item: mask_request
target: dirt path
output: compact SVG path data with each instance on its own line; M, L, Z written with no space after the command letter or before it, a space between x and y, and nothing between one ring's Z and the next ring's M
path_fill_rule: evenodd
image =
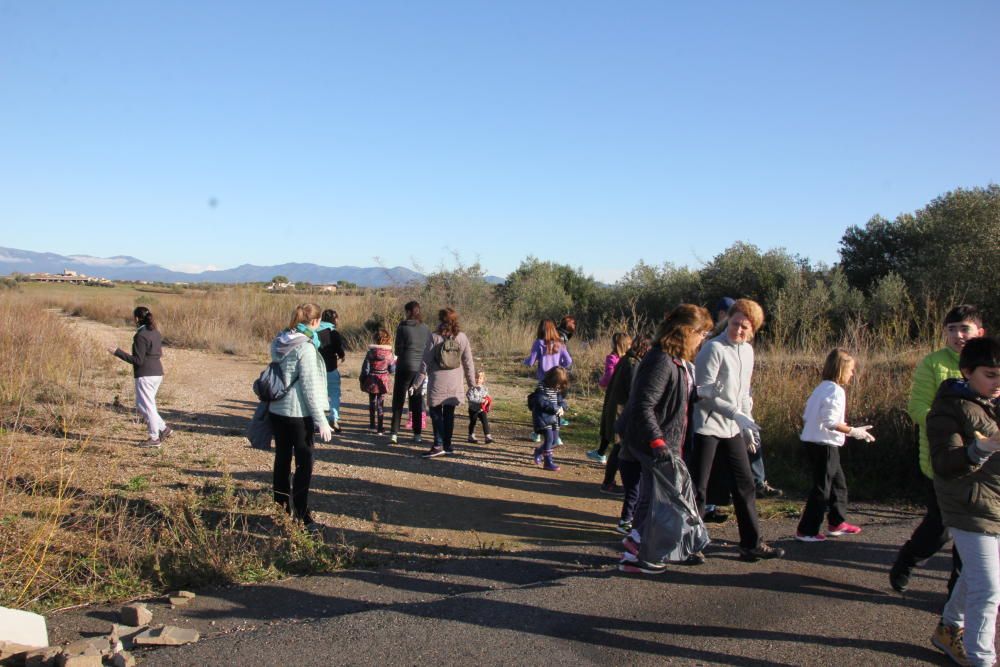
M368 434L367 395L360 391L354 378L343 378L343 430L330 444L318 444L311 496L314 517L328 528L329 537L342 531L348 540L363 539L385 558L419 553L426 557L435 545L474 550L507 550L592 544L596 539L605 540L620 508L619 501L596 493L601 470L582 457L582 447L573 447L573 429L565 429L560 472L550 473L531 465L527 409L521 422L494 422L494 445L465 444L467 416L461 407L456 414L455 446L459 456L425 460L418 457L427 448L429 429L421 446L402 436L398 446L389 446L388 438ZM242 434L256 404L250 386L262 366L262 360L172 348L164 351L165 378L159 400L161 415L177 432L155 456L130 446L142 441L145 433L132 413L127 413L135 424L122 430L119 474L124 484L148 463L155 463L155 478L148 492L154 494L228 475L240 485L269 489L273 455L251 449ZM100 346L128 344L130 331L76 318L71 325ZM524 401L524 389L493 383L489 383L496 402ZM133 405L127 367L122 363L121 402L129 408ZM343 368L350 373L361 366L361 353L349 354Z

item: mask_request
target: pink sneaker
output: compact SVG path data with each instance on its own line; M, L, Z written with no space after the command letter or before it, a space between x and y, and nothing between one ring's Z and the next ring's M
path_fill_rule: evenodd
M861 528L855 525L850 524L846 522L842 522L841 524L834 526L828 526L827 535L831 536L852 535L862 532Z

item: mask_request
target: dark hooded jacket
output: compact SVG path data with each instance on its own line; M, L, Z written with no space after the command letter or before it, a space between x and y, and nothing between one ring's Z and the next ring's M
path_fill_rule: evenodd
M393 351L397 358L397 373L416 373L420 372L424 352L430 333L429 327L418 320L406 319L397 326Z
M680 458L686 435L688 420L688 403L691 392L690 382L682 360L668 355L658 344L654 344L640 362L635 370L628 401L623 412L616 422L616 429L622 439L622 456L628 460L634 460L633 450L652 457L655 449L669 447L676 456Z
M927 434L934 473L934 486L945 526L976 533L1000 534L1000 455L981 452L975 445L975 440L981 437L989 437L1000 431L1000 409L997 402L977 395L964 380L948 379L941 384L926 420Z

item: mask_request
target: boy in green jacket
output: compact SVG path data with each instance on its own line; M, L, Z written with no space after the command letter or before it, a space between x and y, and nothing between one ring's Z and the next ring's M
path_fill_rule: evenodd
M922 358L915 370L907 410L918 431L920 469L927 478L927 512L909 540L903 545L890 572L890 584L895 591L903 592L907 589L912 570L917 564L931 557L945 545L949 538L947 529L943 526L941 514L933 486L933 472L926 430L926 418L941 383L948 379L962 378L959 368L959 355L966 342L985 335L979 310L974 305L960 305L954 307L945 315L943 329L946 346ZM961 569L961 561L953 548L953 567L948 586L950 592Z

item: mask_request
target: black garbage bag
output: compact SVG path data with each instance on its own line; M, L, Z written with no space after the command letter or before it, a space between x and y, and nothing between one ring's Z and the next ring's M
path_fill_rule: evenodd
M643 528L639 559L648 563L671 562L682 562L692 555L703 550L710 542L708 532L698 512L691 478L686 466L679 457L671 453L666 458L652 461L652 480L648 511Z

